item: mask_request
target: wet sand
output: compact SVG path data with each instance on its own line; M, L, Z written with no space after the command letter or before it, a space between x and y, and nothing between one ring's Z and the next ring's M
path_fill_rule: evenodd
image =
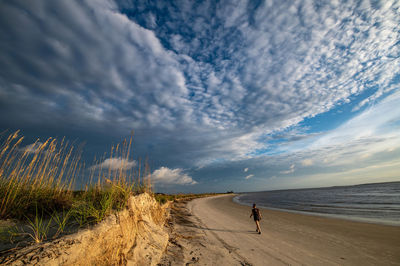
M180 219L174 228L176 245L170 249L169 254L175 256L173 261L165 259L163 264L182 265L192 264L203 265L400 265L400 227L363 223L332 218L305 215L279 211L260 209L263 216L261 223L262 235L256 234L254 220L250 218L251 208L232 202L233 195L194 199L187 203L185 212L180 212ZM180 260L176 255L180 255Z

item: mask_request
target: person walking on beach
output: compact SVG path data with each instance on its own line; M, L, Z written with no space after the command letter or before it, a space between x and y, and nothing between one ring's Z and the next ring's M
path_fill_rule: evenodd
M256 208L256 204L254 203L253 205L252 212L250 216L251 219L252 215L256 224L257 229L256 230L260 235L261 233L261 231L259 221L260 221L262 217L260 212L258 208Z

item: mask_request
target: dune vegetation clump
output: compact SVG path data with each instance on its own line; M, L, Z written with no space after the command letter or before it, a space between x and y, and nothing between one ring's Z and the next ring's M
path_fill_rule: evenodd
M46 239L54 238L77 229L98 223L111 213L125 208L129 197L144 192L151 192L150 179L150 172L146 166L142 174L140 164L135 167L134 161L130 159L131 155L132 137L121 144L111 148L111 156L106 160L117 160L119 164L106 164L95 161L95 166L87 167L81 159L82 149L71 144L64 139L60 140L50 138L43 142L37 141L30 145L22 147L23 138L18 131L2 138L0 145L0 219L11 221L6 227L0 225L0 231L1 239L8 239L12 241L18 239L32 239L36 242L41 242Z
M159 202L160 204L164 204L170 201L175 202L180 201L191 200L197 198L207 197L225 194L226 193L205 193L195 194L191 193L185 194L184 193L172 194L156 193L155 192L154 197L158 203Z

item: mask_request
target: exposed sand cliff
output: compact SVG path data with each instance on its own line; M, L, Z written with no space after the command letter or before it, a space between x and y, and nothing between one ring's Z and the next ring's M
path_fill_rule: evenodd
M168 243L168 234L164 226L164 222L167 214L166 206L161 207L149 194L145 193L129 198L128 208L109 217L99 224L92 228L83 230L77 233L63 237L54 241L27 247L7 256L1 260L1 264L12 265L38 264L45 265L108 265L112 264L135 265L156 265L160 259Z

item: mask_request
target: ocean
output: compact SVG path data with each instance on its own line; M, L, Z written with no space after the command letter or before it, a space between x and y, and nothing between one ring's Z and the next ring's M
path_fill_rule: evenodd
M391 225L400 226L400 182L390 182L388 183L382 183L366 184L350 186L340 186L324 188L297 189L268 191L244 193L238 195L233 199L237 203L250 206L255 202L259 208L275 209L308 214L326 216L365 222Z

